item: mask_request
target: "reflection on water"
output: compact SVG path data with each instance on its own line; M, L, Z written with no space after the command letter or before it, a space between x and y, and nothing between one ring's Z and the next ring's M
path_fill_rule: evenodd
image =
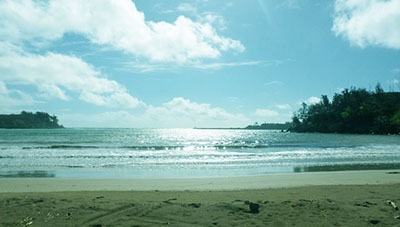
M350 164L332 165L328 165L306 166L298 166L293 168L294 173L295 172L315 172L334 171L347 171L368 170L383 170L396 169L400 169L400 163L378 163L370 164L364 163L366 164Z
M8 171L4 172L0 172L0 178L54 178L55 176L56 175L52 172L48 171Z
M259 130L209 130L187 129L80 129L46 130L31 129L11 130L0 130L0 177L53 177L60 178L64 177L107 178L146 178L228 176L241 176L271 173L277 173L387 168L394 168L393 164L377 165L375 163L400 163L400 141L399 136L365 135L326 134L310 133L283 133L279 131Z

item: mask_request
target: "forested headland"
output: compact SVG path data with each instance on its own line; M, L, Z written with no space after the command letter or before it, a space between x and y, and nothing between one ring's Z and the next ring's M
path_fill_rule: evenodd
M56 116L52 116L45 112L38 112L34 113L22 111L20 114L0 114L0 128L16 129L31 128L63 128L63 126L58 124L58 120Z
M400 134L400 92L385 92L378 83L374 91L368 91L365 89L356 89L358 88L345 89L340 93L335 93L331 101L326 95L322 95L320 103L309 105L303 103L301 108L292 116L293 125L288 131L295 132L310 132L333 133L379 134Z

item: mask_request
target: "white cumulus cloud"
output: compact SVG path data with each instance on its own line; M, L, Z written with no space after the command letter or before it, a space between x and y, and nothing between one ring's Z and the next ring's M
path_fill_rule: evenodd
M219 35L213 24L207 20L194 21L184 16L180 16L172 23L161 21L147 21L143 12L139 11L131 0L92 0L88 1L74 0L40 1L26 0L0 1L0 35L1 39L10 40L14 42L35 41L40 43L53 41L61 38L67 33L74 33L84 36L93 43L106 46L129 53L136 57L147 59L153 62L168 62L183 63L194 62L204 59L214 59L219 57L222 52L229 51L243 52L245 48L240 41Z
M7 84L19 86L32 86L37 89L39 98L69 100L71 95L78 94L80 99L86 102L102 106L115 107L123 107L134 108L141 104L141 101L130 95L126 89L115 81L102 77L101 73L88 64L76 57L72 56L67 56L50 52L44 55L39 55L15 51L10 48L7 49L5 45L0 45L0 47L4 47L4 52L0 54L0 81L3 87L1 90L5 90ZM14 93L19 93L21 97L27 97L19 91L14 91Z
M221 108L217 107L212 107L210 104L193 102L187 99L181 97L177 97L157 107L149 107L143 117L146 119L152 119L154 123L163 127L234 127L242 126L248 123L249 119L241 115L232 114Z
M335 4L334 21L332 29L337 36L341 36L350 41L351 44L363 47L371 45L385 47L387 48L400 49L400 0L337 0Z
M158 106L152 106L148 105L142 113L135 113L126 111L115 111L98 114L61 114L59 117L60 121L67 127L72 127L77 126L82 127L132 127L169 128L173 127L178 128L209 127L243 127L252 121L242 115L230 113L223 109L218 107L213 107L209 104L205 103L198 103L181 97L177 97Z
M61 41L66 42L70 41L67 35L79 36L92 45L123 52L132 56L133 61L155 65L167 65L171 64L195 66L202 65L202 60L219 58L224 52L243 52L245 48L240 41L220 35L219 32L226 28L222 17L210 13L201 15L195 20L181 15L172 22L146 20L145 14L137 9L135 3L130 0L92 0L88 1L74 0L41 1L31 0L0 0L0 101L3 110L43 103L51 99L69 101L77 98L84 102L100 106L120 108L124 109L91 118L79 118L88 125L100 126L102 119L116 120L120 119L129 120L133 126L150 125L157 127L186 127L215 125L232 126L233 121L239 126L244 125L249 121L244 116L229 113L223 109L203 103L198 103L182 98L175 98L159 106L146 105L128 92L126 88L116 81L108 78L101 71L77 56L57 53L56 49L47 49ZM132 109L143 105L143 114L131 113L126 109ZM190 10L189 5L181 5L181 10ZM65 119L73 119L73 115L64 115Z

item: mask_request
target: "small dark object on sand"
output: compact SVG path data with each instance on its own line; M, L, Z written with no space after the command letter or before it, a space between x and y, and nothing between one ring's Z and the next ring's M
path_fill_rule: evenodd
M250 213L259 213L260 204L251 202L249 203Z
M198 208L200 208L201 204L199 203L192 203L188 205L191 207Z
M400 171L392 171L390 172L386 172L386 174L400 174Z
M380 223L380 221L378 220L370 220L369 223L375 225Z
M92 227L102 227L102 224L94 224L92 225L90 226Z

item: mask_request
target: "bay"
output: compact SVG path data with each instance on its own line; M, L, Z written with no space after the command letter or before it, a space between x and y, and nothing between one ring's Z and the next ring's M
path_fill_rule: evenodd
M222 177L294 172L366 169L394 169L400 166L400 137L396 135L352 135L342 134L288 133L271 130L227 130L183 129L112 129L90 128L69 128L67 129L22 129L14 130L6 129L0 130L0 177L47 177L70 178L169 178L192 177Z

